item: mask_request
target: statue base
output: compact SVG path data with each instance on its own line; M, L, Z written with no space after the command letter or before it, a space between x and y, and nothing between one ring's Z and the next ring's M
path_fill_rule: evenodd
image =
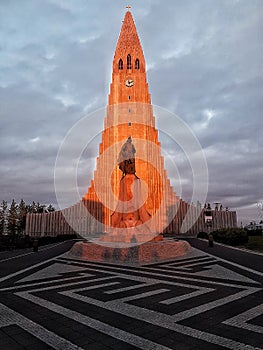
M109 242L110 246L113 242L113 244L117 243L122 244L123 242L123 245L136 244L136 243L140 244L148 242L161 241L163 240L163 235L159 235L148 233L138 233L134 234L133 231L129 232L130 229L125 229L125 231L122 235L121 233L115 234L104 234L106 235L100 237L99 240L98 244L102 244L105 242L107 245Z
M146 263L151 263L164 261L182 256L192 251L190 244L185 241L162 240L164 241L153 241L141 244L130 245L129 247L124 247L115 242L113 246L108 246L87 242L88 243L78 242L74 244L70 251L70 255L74 257L89 261L100 262L140 265Z
M134 174L125 174L120 181L120 188L118 202L115 210L111 216L111 227L121 229L128 231L133 229L137 231L140 230L147 234L151 232L147 225L147 221L151 220L151 215L147 210L145 206L143 198L142 199L141 180Z

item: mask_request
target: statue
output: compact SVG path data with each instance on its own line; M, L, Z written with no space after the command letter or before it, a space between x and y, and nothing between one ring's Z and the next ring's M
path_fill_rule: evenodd
M136 171L135 166L135 156L136 150L133 144L132 143L132 139L130 135L127 140L123 146L122 147L118 157L118 161L119 169L122 171L123 175L130 174L135 174Z
M136 171L135 166L135 156L136 150L132 142L131 136L129 136L127 140L123 145L118 157L118 161L119 169L122 171L123 175L120 181L120 187L117 206L114 212L111 216L111 226L115 228L128 229L127 233L135 230L138 234L142 229L143 233L151 233L149 228L145 224L151 217L146 208L142 197L141 188L141 181L135 174Z

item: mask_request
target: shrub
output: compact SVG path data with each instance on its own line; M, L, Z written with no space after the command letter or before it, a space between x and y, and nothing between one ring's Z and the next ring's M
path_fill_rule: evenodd
M249 230L248 231L245 227L245 231L246 231L248 236L262 236L262 234L263 234L261 229Z
M58 242L61 242L72 239L76 239L77 237L77 235L75 234L63 234L65 235L52 236L48 236L38 237L38 242L39 246L45 245Z
M220 243L224 243L229 245L233 245L233 246L245 244L248 242L248 237L247 233L244 229L238 228L228 228L226 229L222 229L212 232L215 241Z
M197 238L208 239L208 233L204 232L200 232L197 234Z

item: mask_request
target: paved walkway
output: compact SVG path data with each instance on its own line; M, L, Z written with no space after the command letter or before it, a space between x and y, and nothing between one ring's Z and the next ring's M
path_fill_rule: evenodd
M213 251L204 252L195 248L192 253L169 262L146 265L140 267L88 262L76 259L68 253L58 256L0 279L0 350L28 349L33 350L52 349L127 350L131 349L156 350L241 349L251 350L263 348L263 273L237 263L224 260L217 256L212 256Z

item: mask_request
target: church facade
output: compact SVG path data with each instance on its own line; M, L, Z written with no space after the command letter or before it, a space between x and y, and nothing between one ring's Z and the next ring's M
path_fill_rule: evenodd
M26 233L32 236L67 234L76 232L83 236L87 236L101 232L109 232L114 226L113 216L116 211L120 194L120 184L123 177L128 170L141 180L141 192L142 203L138 204L138 208L134 208L134 212L144 206L149 216L147 224L152 233L169 233L180 234L183 221L186 228L183 233L194 235L201 231L205 232L224 227L233 227L237 225L235 212L219 210L207 210L187 203L177 196L168 178L161 152L161 145L158 139L158 131L155 126L155 120L146 75L146 64L140 41L132 15L129 8L125 15L115 52L112 69L112 80L109 93L103 132L93 178L87 191L80 202L68 208L53 213L27 214ZM133 157L120 160L120 151L129 139L134 148Z

